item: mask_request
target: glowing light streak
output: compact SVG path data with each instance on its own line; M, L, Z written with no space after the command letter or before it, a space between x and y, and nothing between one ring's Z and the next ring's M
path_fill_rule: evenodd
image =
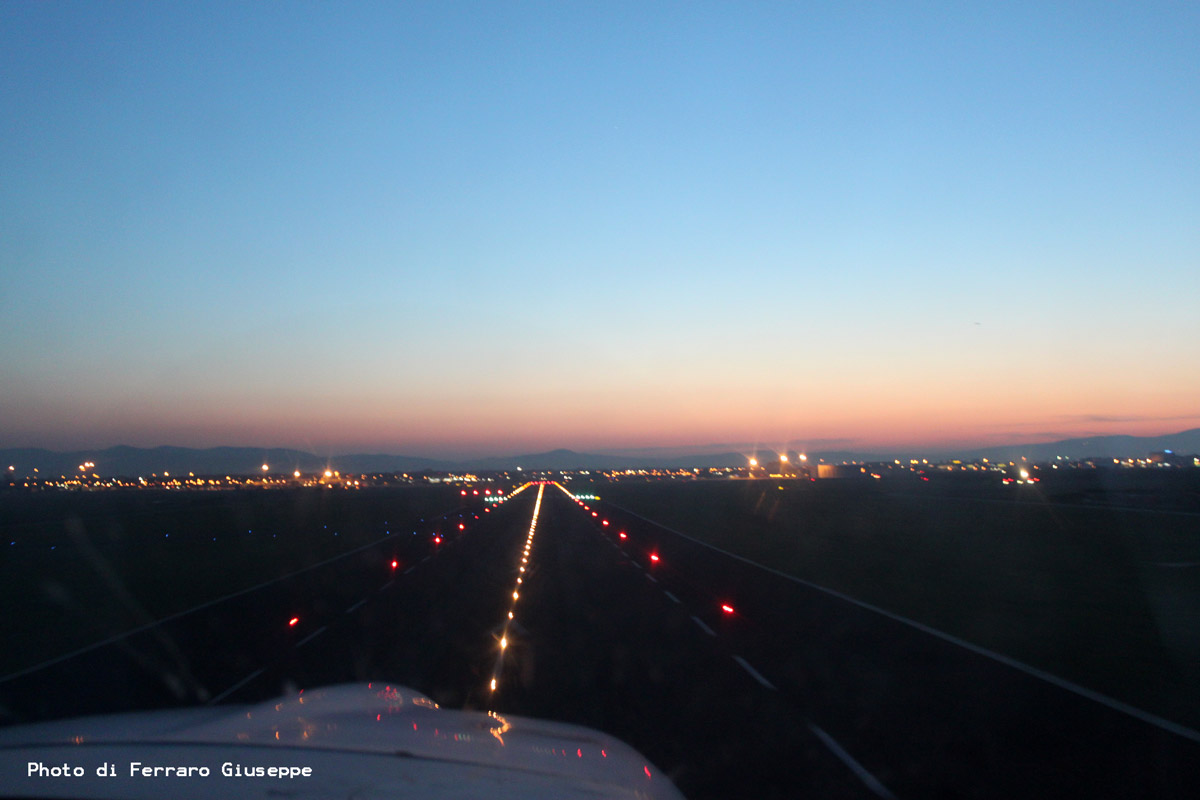
M541 504L544 494L545 483L538 482L538 492L533 511L525 544L522 552L520 572L524 574L535 535ZM499 652L490 684L490 692L494 693L503 667L503 656L508 646L507 631L509 626L505 624L499 640ZM514 620L514 607L520 596L519 590L514 589L512 596L513 605L507 613L507 620ZM528 483L512 493L511 497L533 483ZM520 586L523 582L523 578L519 575L516 580L516 586Z

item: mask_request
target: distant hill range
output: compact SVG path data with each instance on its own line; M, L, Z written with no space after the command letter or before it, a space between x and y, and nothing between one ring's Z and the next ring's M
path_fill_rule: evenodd
M17 476L37 474L48 477L78 474L80 465L91 460L97 467L87 470L105 476L131 477L169 472L173 475L261 475L261 465L268 464L273 475L297 470L307 473L333 469L349 473L444 471L543 470L745 467L747 455L743 451L684 456L660 456L581 453L565 449L515 456L453 461L389 454L353 454L325 457L302 451L286 449L227 447L200 449L166 446L153 448L117 447L61 453L39 448L0 448L0 470L12 465ZM938 458L1012 460L1023 456L1033 461L1047 461L1059 456L1071 459L1115 457L1143 457L1152 452L1169 450L1184 454L1200 453L1200 428L1152 438L1118 435L1069 439L1058 442L970 449L953 453L936 452ZM828 462L881 460L931 454L913 451L886 453L869 453L840 450L808 453L810 459L821 458Z

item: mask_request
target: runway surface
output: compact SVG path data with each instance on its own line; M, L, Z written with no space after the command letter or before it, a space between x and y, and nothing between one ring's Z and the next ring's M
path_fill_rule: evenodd
M0 702L19 718L42 718L206 702L250 702L275 696L283 689L380 678L412 686L447 707L492 710L588 725L624 739L664 770L688 797L1189 797L1200 796L1200 744L1194 733L1104 702L921 627L729 556L603 502L575 500L556 484L532 484L498 507L461 509L427 523L413 535L389 536L344 557L194 611L25 675L0 680Z

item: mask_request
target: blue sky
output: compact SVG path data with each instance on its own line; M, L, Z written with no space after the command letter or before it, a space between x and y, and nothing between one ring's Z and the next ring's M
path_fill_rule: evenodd
M237 444L463 455L563 446L593 449L732 441L852 440L862 445L1018 441L1095 432L1157 433L1200 425L1200 224L1200 9L1187 3L1023 4L463 3L13 4L0 6L0 266L0 445Z

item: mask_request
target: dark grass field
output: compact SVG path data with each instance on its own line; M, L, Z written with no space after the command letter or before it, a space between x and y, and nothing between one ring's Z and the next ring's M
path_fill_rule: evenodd
M1200 564L1200 474L1123 476L1115 471L1107 476L1049 478L1034 487L1000 486L998 478L937 476L929 484L906 479L807 481L750 480L624 483L596 487L604 499L730 552L899 614L1194 728L1200 726Z
M6 493L0 496L0 608L0 677L198 605L296 571L389 536L410 536L419 528L427 535L423 521L459 505L458 491L443 487L394 487L353 491L304 489L197 492L138 490L85 493Z

